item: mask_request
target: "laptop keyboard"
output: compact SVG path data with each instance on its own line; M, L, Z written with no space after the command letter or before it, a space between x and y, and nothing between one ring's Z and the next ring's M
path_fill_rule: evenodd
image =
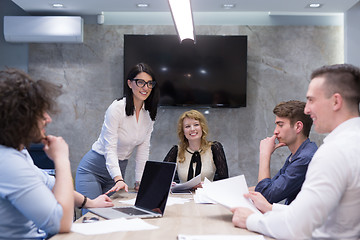
M120 208L113 208L116 210L129 215L140 215L151 214L149 213L132 207L122 207Z

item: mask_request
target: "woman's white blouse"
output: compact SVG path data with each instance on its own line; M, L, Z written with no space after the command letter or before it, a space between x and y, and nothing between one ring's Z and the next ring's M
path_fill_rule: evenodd
M154 121L151 120L149 113L143 106L140 112L138 122L136 119L136 115L126 116L125 109L126 101L124 97L123 99L114 101L108 108L105 114L104 121L100 135L97 141L92 145L92 149L98 153L104 155L106 162L106 166L109 173L112 178L116 176L121 176L121 172L119 167L118 160L128 160L136 146L137 147L135 173L135 180L140 181L147 159L148 161L151 134L153 130Z

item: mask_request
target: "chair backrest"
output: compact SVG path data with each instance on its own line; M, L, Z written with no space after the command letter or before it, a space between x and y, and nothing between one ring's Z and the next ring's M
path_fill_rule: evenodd
M33 160L35 165L40 168L43 169L54 169L54 164L52 160L48 158L48 157L44 151L43 150L44 145L40 143L41 144L31 144L29 149L28 150L29 153Z

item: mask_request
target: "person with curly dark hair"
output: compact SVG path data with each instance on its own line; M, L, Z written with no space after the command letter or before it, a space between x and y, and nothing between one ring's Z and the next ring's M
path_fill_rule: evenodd
M55 98L61 94L61 87L47 81L31 79L26 73L16 69L8 69L0 72L0 217L0 239L21 239L28 238L37 239L46 238L59 232L69 232L72 224L74 212L74 206L81 207L109 207L113 206L111 199L104 195L92 200L74 191L70 167L68 144L61 137L46 135L46 125L52 121L49 113L54 113L56 109ZM44 143L44 150L48 157L53 160L55 167L56 179L35 166L31 157L26 148L32 143L40 143Z
M60 232L69 232L73 220L74 204L73 186L68 153L68 146L63 138L49 135L45 136L45 126L52 121L48 113L55 109L55 103L54 98L60 94L60 90L57 86L45 81L33 81L26 73L13 69L0 72L0 203L0 231L3 238L39 238ZM44 151L54 161L56 173L56 180L35 167L30 156L23 150L33 142L41 142L45 144Z
M99 137L82 159L78 167L76 175L76 189L81 193L91 197L95 197L101 194L107 194L123 189L128 192L128 186L124 180L125 172L128 160L137 147L135 162L135 190L138 190L145 164L149 157L150 140L157 111L157 107L160 95L159 88L156 83L155 75L150 66L144 63L139 63L130 70L127 77L125 87L125 98L114 100L105 113L103 125Z

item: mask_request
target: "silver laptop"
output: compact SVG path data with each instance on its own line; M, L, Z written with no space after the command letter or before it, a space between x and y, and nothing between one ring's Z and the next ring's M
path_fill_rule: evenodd
M161 217L163 216L171 185L173 180L176 168L176 163L166 162L147 161L144 170L139 190L136 199L135 206L104 208L90 208L89 211L102 217L107 219L124 218L146 218Z

